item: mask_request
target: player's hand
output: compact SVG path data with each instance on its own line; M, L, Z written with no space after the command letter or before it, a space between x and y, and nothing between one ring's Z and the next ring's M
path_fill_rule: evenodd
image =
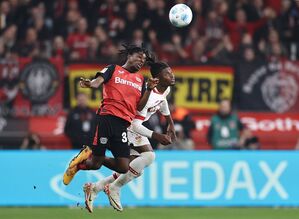
M156 140L163 145L167 145L172 143L172 141L170 137L170 136L164 134L160 134L155 132L153 132L152 138Z
M148 90L152 90L158 85L159 81L159 79L155 78L149 78L147 82L147 88Z
M172 125L168 126L167 130L167 134L171 139L172 141L176 141L177 139L177 138L174 126L170 126Z
M91 86L91 81L92 80L88 79L82 77L81 76L80 81L79 83L82 88L90 88Z

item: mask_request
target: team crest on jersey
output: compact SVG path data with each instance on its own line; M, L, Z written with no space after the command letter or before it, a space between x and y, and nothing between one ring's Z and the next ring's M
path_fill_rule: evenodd
M99 72L104 73L109 69L106 67L104 68Z
M141 82L141 79L138 77L136 77L136 80L139 82Z
M138 135L135 137L135 141L139 144L141 142L142 138L142 136Z

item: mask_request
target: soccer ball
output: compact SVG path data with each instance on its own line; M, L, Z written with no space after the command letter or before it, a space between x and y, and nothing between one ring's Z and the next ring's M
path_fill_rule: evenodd
M173 6L169 12L169 19L172 24L173 25L177 27L183 27L189 25L192 20L193 15L191 10L187 5L183 4L177 4Z

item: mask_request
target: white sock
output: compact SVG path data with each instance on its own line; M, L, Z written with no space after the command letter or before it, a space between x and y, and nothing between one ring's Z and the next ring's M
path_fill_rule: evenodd
M97 193L98 192L103 190L105 185L113 182L118 178L120 174L118 173L113 173L113 174L99 181L94 184L95 185L94 189Z
M135 158L134 160L130 162L129 166L129 170L127 173L123 174L120 175L111 185L119 188L126 184L135 178L139 177L141 174L144 168L150 165L154 161L155 157L155 156L154 152L143 152L145 153L141 153L139 157Z

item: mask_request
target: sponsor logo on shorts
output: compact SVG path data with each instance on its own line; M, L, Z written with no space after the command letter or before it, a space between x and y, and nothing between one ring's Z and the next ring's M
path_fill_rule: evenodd
M100 139L100 143L103 144L107 144L108 140L109 139L105 137L101 137Z

